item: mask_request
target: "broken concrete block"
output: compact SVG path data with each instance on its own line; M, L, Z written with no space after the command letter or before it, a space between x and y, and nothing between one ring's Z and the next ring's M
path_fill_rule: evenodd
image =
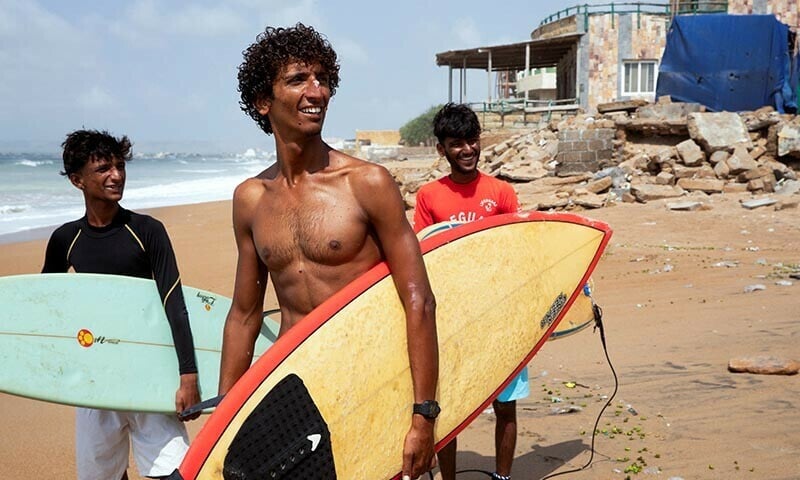
M721 161L715 164L713 169L715 174L717 178L723 179L727 179L730 174L730 169L728 166L726 161Z
M696 166L700 166L705 160L705 155L700 147L691 139L688 139L676 145L676 147L678 154L684 165L691 167Z
M703 204L701 202L693 201L687 201L685 202L667 203L666 208L670 210L683 211L693 211L697 210L701 208Z
M701 191L707 193L722 193L725 184L724 180L712 179L683 178L678 180L677 186L688 191Z
M779 156L789 155L791 156L800 158L800 122L795 121L790 123L786 123L779 127L777 134L777 139L778 147L777 152Z
M689 113L687 124L690 137L702 147L709 154L721 150L731 151L735 145L742 145L751 150L752 144L748 130L740 116L731 112L705 112L701 113Z
M742 172L737 176L737 181L741 183L746 183L751 180L764 177L768 175L772 174L772 170L768 167L763 165L754 169Z
M774 205L778 201L773 198L762 198L760 199L746 200L741 202L742 207L749 209L753 209L761 207L766 206Z
M576 205L586 208L591 209L601 208L605 206L606 200L605 196L596 195L591 193L587 193L587 194L579 196L573 197L572 202Z
M595 194L604 192L608 190L612 187L613 183L613 177L607 176L588 183L586 187L587 191Z
M737 147L732 154L726 161L729 171L729 176L735 176L745 171L757 168L758 164L750 156L746 149Z
M685 191L681 188L677 186L646 184L631 185L631 192L639 202L645 202L654 200L679 197L685 194Z
M720 150L713 153L709 156L708 161L711 165L717 165L718 163L726 161L730 155L728 151Z
M656 184L663 185L673 185L675 181L675 175L667 172L660 172L656 177Z

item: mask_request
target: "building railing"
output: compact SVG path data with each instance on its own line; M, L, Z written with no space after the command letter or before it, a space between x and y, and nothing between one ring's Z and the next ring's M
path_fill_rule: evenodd
M674 12L670 3L654 3L632 2L601 4L591 5L587 4L570 7L559 11L540 21L540 27L557 21L561 19L582 14L584 15L584 29L588 31L588 19L590 14L612 14L612 29L615 21L613 15L637 13L637 23L640 27L640 14L672 16L680 14L693 14L726 13L728 9L728 1L714 1L696 0L687 2L680 2L677 8Z
M542 120L548 123L554 111L559 111L566 112L580 110L579 98L568 98L570 99L548 100L504 99L479 102L470 102L466 104L477 113L482 115L485 122L485 114L491 113L500 115L501 126L505 127L505 115L514 113L522 114L522 123L527 125L528 121L527 114L542 113L545 117L538 117Z
M494 113L503 114L533 110L543 109L566 106L579 105L579 99L575 98L552 100L511 99L511 97L506 99L499 99L490 101L474 102L466 103L473 111L481 113Z

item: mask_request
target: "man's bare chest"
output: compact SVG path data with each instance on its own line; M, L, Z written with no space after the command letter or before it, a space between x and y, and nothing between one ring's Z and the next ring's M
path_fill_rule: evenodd
M253 239L259 256L271 271L277 272L296 264L311 263L332 266L350 262L360 254L371 240L367 223L363 214L356 204L345 200L315 197L298 202L285 199L272 199L262 202L253 222Z

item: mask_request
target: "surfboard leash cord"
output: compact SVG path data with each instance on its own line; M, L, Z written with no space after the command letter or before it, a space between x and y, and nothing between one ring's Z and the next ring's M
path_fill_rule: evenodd
M592 463L595 452L594 446L598 430L598 426L603 414L615 397L618 391L619 384L618 377L609 356L606 341L604 327L602 321L603 313L601 307L592 301L592 306L595 325L593 331L599 330L601 341L606 359L614 379L614 388L612 393L600 411L594 424L590 449L590 457L586 463L581 467L561 472L553 473L540 478L540 480L544 480L558 476L581 471L589 467ZM499 477L495 473L480 469L468 469L455 472L457 475L463 473L482 473L493 480L505 477ZM433 474L428 472L431 480L433 480Z
M603 313L602 308L592 300L592 306L595 324L593 331L599 330L601 342L603 347L604 354L614 379L614 388L612 393L600 411L597 417L593 427L590 451L590 456L586 464L578 468L550 474L540 478L540 480L544 480L558 476L581 471L589 467L592 463L595 452L595 442L598 431L598 426L604 412L610 405L618 392L619 384L618 377L609 355L606 342L604 326L602 321Z

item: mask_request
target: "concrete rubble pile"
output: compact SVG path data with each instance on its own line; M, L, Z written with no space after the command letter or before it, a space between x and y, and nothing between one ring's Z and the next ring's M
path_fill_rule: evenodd
M524 208L543 210L577 210L599 208L618 202L645 202L662 199L673 199L668 206L675 209L708 208L709 199L718 194L739 193L744 207L772 205L777 209L795 207L800 203L800 185L796 173L800 168L800 117L776 112L769 106L750 112L708 112L700 105L674 102L662 97L658 103L620 102L598 107L602 114L594 116L583 114L552 121L539 128L507 130L503 140L488 146L484 140L479 167L484 172L513 183ZM413 208L417 191L421 185L449 173L449 166L443 158L409 162L399 161L385 163L401 187L408 208ZM489 132L492 139L502 137L496 132Z

